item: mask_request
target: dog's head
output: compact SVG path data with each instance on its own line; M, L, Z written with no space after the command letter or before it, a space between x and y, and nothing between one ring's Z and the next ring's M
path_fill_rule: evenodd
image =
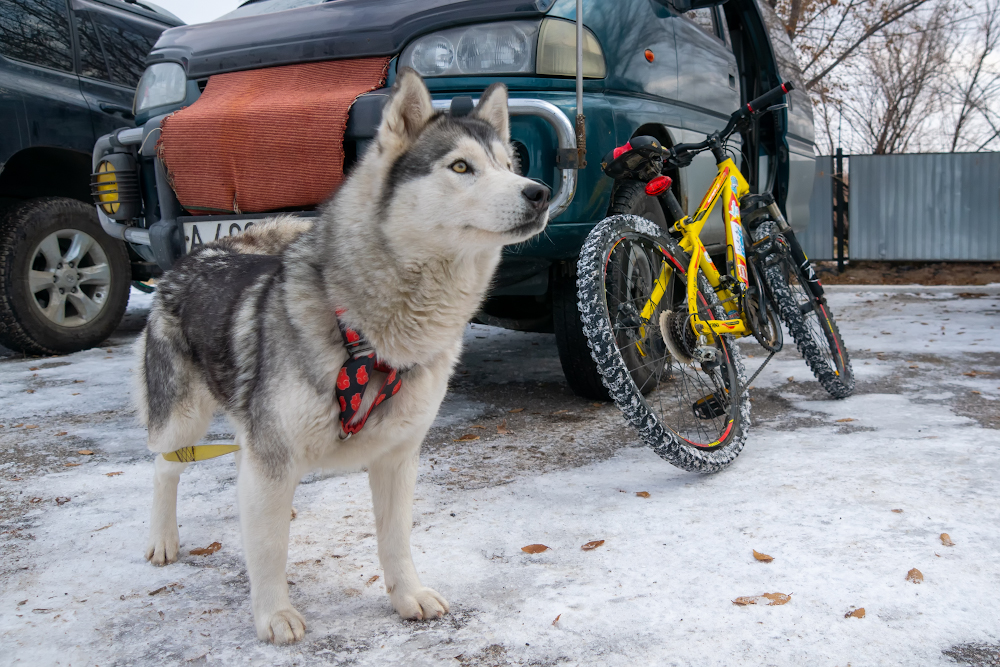
M398 76L376 137L378 159L391 163L382 192L382 209L388 214L383 223L391 227L387 232L398 238L426 243L432 238L444 247L497 247L526 240L543 230L548 220L549 189L513 171L506 86L494 83L483 94L470 116L455 118L434 112L427 88L414 70L402 69Z

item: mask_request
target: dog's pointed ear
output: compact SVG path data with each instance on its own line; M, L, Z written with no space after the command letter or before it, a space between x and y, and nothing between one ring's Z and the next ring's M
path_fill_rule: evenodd
M503 83L494 83L485 90L478 103L472 115L491 124L496 130L502 141L506 144L510 139L510 129L507 88Z
M394 84L391 97L383 112L382 120L378 133L379 145L385 148L404 149L413 142L433 116L434 112L429 92L419 75L411 68L401 68Z

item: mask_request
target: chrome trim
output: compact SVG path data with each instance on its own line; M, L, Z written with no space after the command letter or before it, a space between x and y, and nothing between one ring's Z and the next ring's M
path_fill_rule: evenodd
M540 99L514 98L508 100L509 115L526 115L540 117L552 126L557 136L559 149L570 149L574 152L577 147L574 127L567 116L554 104ZM562 169L559 187L549 204L549 221L553 220L566 210L574 198L577 182L577 171L573 169ZM446 111L450 108L451 100L432 100L435 110ZM472 103L478 104L478 97Z
M104 212L100 206L96 206L100 222L103 229L109 236L133 243L144 245L150 245L149 232L145 229L135 227L131 227L112 221Z
M120 130L115 133L117 141L123 145L129 145L141 143L144 131L142 127L133 128Z

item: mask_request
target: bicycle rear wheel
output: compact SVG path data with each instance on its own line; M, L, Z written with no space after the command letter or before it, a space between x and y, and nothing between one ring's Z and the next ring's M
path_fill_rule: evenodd
M853 393L855 383L849 355L833 316L825 299L816 299L809 288L805 277L788 251L780 247L776 250L781 260L767 267L764 271L766 281L783 320L796 343L797 347L820 384L835 398L844 398ZM754 236L758 241L774 234L777 226L772 222L765 222L756 229Z
M578 289L581 317L593 357L612 398L651 449L672 464L689 471L712 473L727 467L743 449L749 425L749 401L740 351L730 336L714 336L714 344L702 345L694 335L687 318L686 289L688 278L699 280L698 298L700 315L705 318L723 317L717 298L702 273L693 278L686 275L689 259L672 238L663 235L658 225L637 216L621 215L606 218L593 229L581 252L578 268Z

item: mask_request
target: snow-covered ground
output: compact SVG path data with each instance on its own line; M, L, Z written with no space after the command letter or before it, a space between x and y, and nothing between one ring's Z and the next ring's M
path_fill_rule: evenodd
M367 480L363 472L311 476L297 491L288 570L293 602L308 620L307 638L288 648L261 644L253 632L238 529L234 469L228 457L196 464L186 472L180 488L181 560L160 570L142 560L151 496L152 460L127 400L133 364L129 348L150 300L135 294L125 326L103 348L57 358L0 360L0 664L59 665L261 664L462 665L948 665L956 645L985 644L982 656L1000 650L1000 334L1000 288L852 288L829 297L854 360L859 389L846 401L829 400L791 348L780 354L753 384L755 428L741 457L721 474L705 477L676 470L641 445L613 408L572 397L564 386L552 336L505 332L478 325L469 327L467 353L436 426L425 443L414 515L413 551L422 579L451 601L452 614L428 623L403 622L394 615L380 581ZM736 606L733 599L767 593L791 595L782 606ZM765 357L750 341L743 346L751 370ZM230 428L219 419L209 438L228 438ZM189 553L215 541L222 549L205 557ZM551 548L533 556L520 548L538 542ZM922 584L905 580L913 567L923 574ZM594 539L605 543L589 552L580 547ZM770 563L754 559L754 550L774 557ZM844 616L864 607L864 618Z

